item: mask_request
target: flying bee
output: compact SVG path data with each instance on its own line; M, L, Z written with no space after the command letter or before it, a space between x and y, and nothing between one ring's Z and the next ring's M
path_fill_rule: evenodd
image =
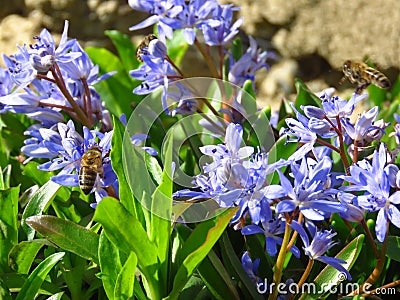
M98 176L102 178L104 175L102 153L98 146L93 146L84 153L81 159L80 164L80 168L78 177L79 181L79 186L85 195L88 195L92 190L95 185Z
M146 35L139 45L136 50L136 55L137 59L139 62L143 62L142 55L146 55L148 54L147 49L151 41L157 39L157 36L153 34Z
M339 82L340 85L347 79L352 83L358 85L355 91L359 95L362 91L364 89L372 83L373 84L381 88L389 88L391 84L388 78L384 74L362 62L355 62L348 59L343 65L342 69L344 76Z

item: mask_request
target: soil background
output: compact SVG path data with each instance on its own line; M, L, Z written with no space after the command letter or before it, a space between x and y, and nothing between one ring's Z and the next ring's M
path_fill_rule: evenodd
M241 35L247 44L246 34L255 37L260 47L268 51L274 51L279 59L273 62L269 71L262 71L257 77L258 99L261 103L279 103L282 97L293 98L294 88L294 78L298 77L305 81L313 91L317 92L324 88L332 86L338 88L340 92L350 94L355 88L347 83L342 86L337 86L341 76L340 67L347 58L362 61L368 60L375 64L392 82L398 77L400 66L400 0L394 0L230 0L223 3L232 3L241 7L236 17L244 16ZM109 40L104 34L105 30L116 29L129 35L135 43L139 43L144 34L149 33L151 29L130 32L128 28L146 18L147 14L132 10L125 0L0 0L0 52L9 55L17 52L16 44L33 43L32 37L38 34L43 26L59 38L66 18L70 21L69 38L76 38L85 46L100 46L114 50ZM208 75L205 66L200 64L198 54L191 52L187 56L184 67L192 74Z

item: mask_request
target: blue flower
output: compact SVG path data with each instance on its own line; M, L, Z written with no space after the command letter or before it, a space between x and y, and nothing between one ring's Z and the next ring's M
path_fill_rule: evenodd
M253 224L245 226L242 230L242 235L248 235L260 233L265 236L265 245L267 252L270 256L275 256L277 253L277 245L281 245L283 240L282 238L277 235L284 233L285 229L285 221L280 217L273 217L269 204L264 202L261 206L261 223L262 227ZM296 246L292 246L290 250L298 259L300 256L300 252Z
M245 252L244 252L242 256L241 261L243 268L249 277L252 281L252 282L261 284L263 283L261 279L257 276L258 272L259 262L260 264L260 259L258 258L254 260L254 263L251 259L247 251Z
M293 162L291 165L291 169L294 180L293 186L287 178L278 170L281 185L285 191L289 199L284 199L277 204L276 209L277 213L291 212L298 208L308 220L321 221L328 217L334 212L343 212L347 210L342 204L333 200L333 197L338 191L330 187L330 175L332 162L329 158L325 156L318 162L310 158L304 157L299 163Z
M372 159L372 163L367 160L361 161L349 168L350 176L342 176L343 179L351 183L352 185L341 188L346 191L364 191L364 194L357 197L357 204L364 209L371 212L378 211L378 215L375 228L378 240L383 243L386 233L389 219L393 225L400 228L400 212L395 205L400 204L400 190L391 194L391 187L396 187L396 179L399 169L396 165L388 163L390 161L390 157L386 151L386 146L382 143L377 151L375 151Z
M363 139L370 131L378 129L379 128L373 125L373 124L378 113L378 106L372 108L368 111L360 116L359 117L354 125L350 123L349 119L342 119L342 124L347 134L351 137L353 141L362 141Z
M306 255L312 260L317 260L329 265L335 268L339 271L345 274L347 279L351 281L352 277L346 268L341 265L346 264L346 261L336 258L329 257L322 255L338 243L333 241L333 237L336 236L336 232L326 230L318 231L315 226L311 224L308 228L312 238L311 244L308 236L306 232L300 224L295 221L293 221L290 225L294 230L298 232L302 240L305 247L303 248Z
M244 19L242 17L237 20L232 24L233 11L238 9L233 7L234 6L229 4L227 5L219 5L214 11L212 19L203 22L201 28L204 35L205 43L211 46L220 45L224 45L230 41L234 37L238 34L239 28L242 24Z
M270 68L266 62L266 61L270 56L266 51L262 52L257 47L257 43L255 39L249 36L250 46L247 50L245 54L236 62L231 61L230 66L230 70L228 76L228 81L241 87L245 81L250 79L254 83L255 76L255 72L263 68Z
M183 9L184 2L179 0L129 0L128 3L133 9L146 12L151 15L151 16L138 24L129 28L131 31L145 28L154 24L158 23L158 34L161 40L165 40L165 37L171 39L173 35L173 30L182 28L182 25L180 21L176 19L176 18Z

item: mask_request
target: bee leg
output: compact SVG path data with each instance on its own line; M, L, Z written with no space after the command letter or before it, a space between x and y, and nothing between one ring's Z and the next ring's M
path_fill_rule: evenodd
M341 85L346 81L347 77L345 76L344 76L339 80L338 84Z
M357 94L361 94L362 91L369 86L369 83L365 83L365 84L360 85L356 88L355 93Z

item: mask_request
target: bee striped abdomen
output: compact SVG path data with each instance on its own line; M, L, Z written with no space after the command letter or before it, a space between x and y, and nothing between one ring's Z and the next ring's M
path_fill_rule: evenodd
M80 168L78 178L79 186L85 195L89 194L93 189L96 184L98 177L103 177L104 170L103 169L102 151L96 146L91 148L82 156Z
M390 86L391 85L389 80L385 75L378 71L372 68L367 68L369 69L365 71L370 74L371 82L372 83L379 87L384 88L389 88Z
M79 185L84 194L87 195L91 192L96 182L97 176L97 172L91 168L86 166L83 166L80 170L78 177L79 181Z

